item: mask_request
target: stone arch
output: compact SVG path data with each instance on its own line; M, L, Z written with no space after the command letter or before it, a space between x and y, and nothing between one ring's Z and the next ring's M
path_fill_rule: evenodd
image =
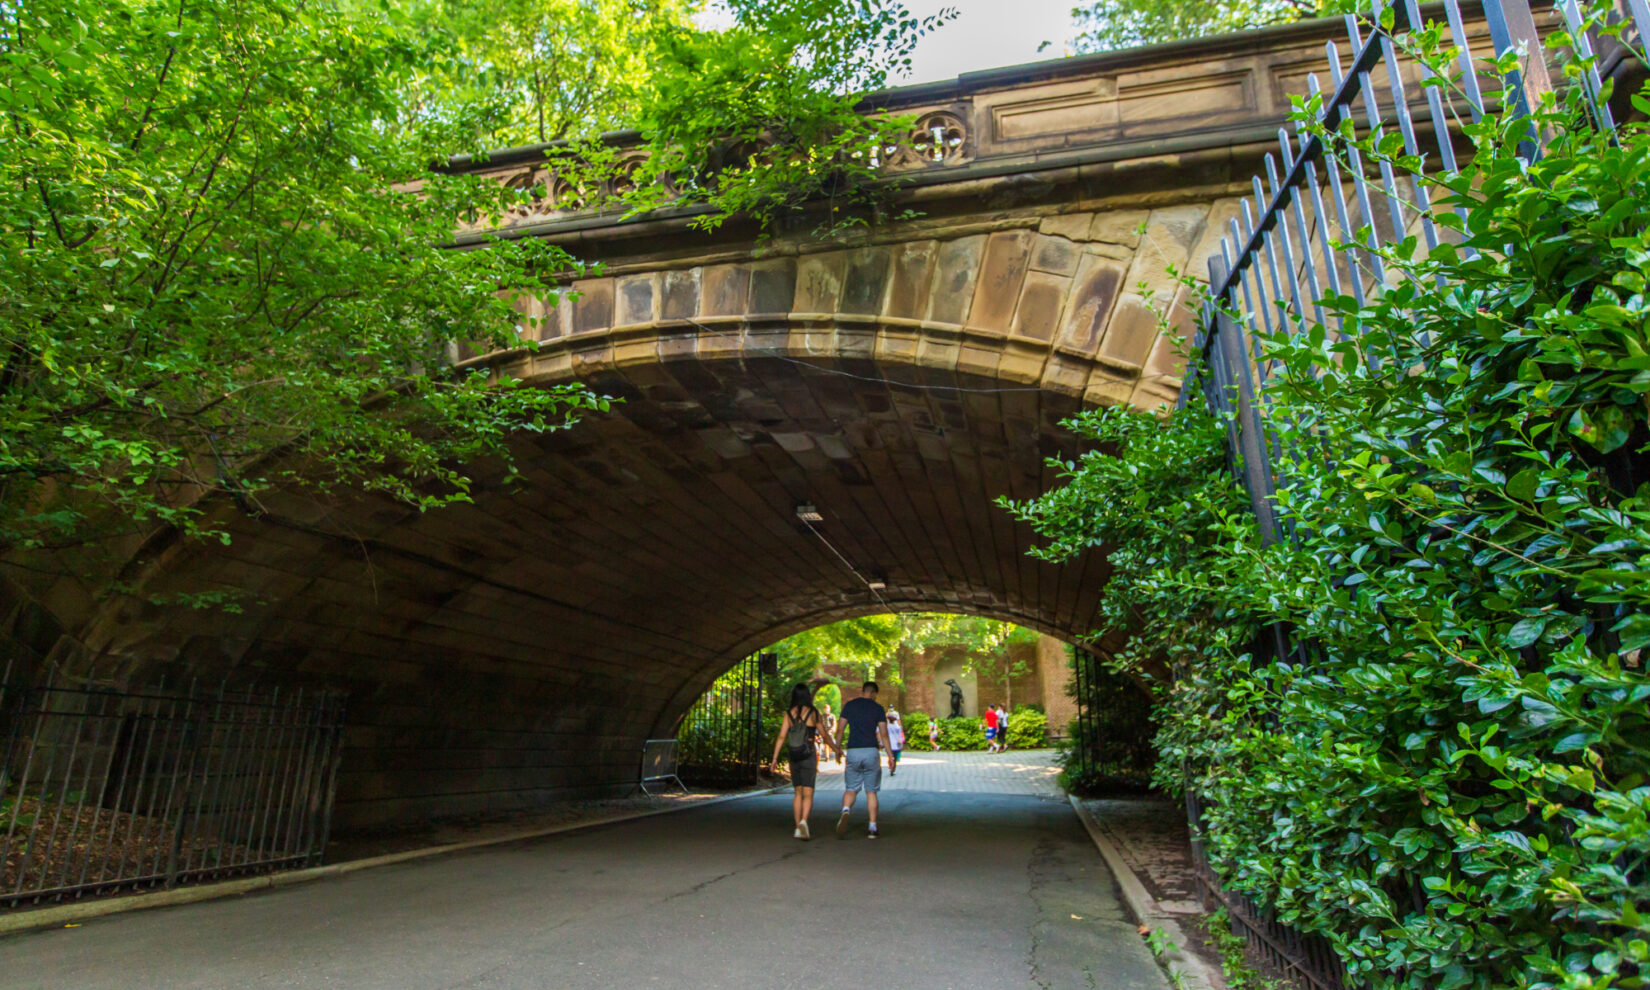
M619 274L565 283L561 297L530 292L515 293L523 335L536 338L536 349L463 357L467 364L486 364L529 382L552 382L677 361L777 356L791 360L858 360L928 372L970 374L1079 397L1084 403L1157 408L1176 396L1183 362L1172 342L1159 333L1159 309L1183 333L1193 326L1186 291L1169 276L1168 267L1182 264L1225 209L1198 204L1156 210L1018 218L1003 229L895 239L848 248L803 244L790 256L705 263L654 261L615 266ZM1148 241L1124 228L1150 219Z
M338 812L342 826L537 806L562 795L612 792L629 786L640 741L669 724L734 659L795 631L848 616L892 609L960 612L1007 619L1068 640L1087 631L1107 574L1103 554L1058 567L1025 556L1035 538L993 503L996 496L1033 497L1054 481L1044 458L1076 456L1081 446L1059 423L1091 403L1094 393L1027 383L975 365L950 367L877 354L876 347L907 329L878 319L819 328L788 315L782 320L740 317L747 346L719 352L694 328L693 348L662 354L682 326L648 328L652 360L584 362L522 375L540 383L579 379L624 401L564 432L513 441L526 481L514 487L483 471L472 504L422 516L370 497L320 502L273 494L258 517L239 515L229 547L172 544L130 572L144 594L219 588L245 588L251 595L240 614L168 611L131 597L114 600L76 629L104 674L137 684L159 675L324 685L349 692L350 722ZM765 327L832 341L797 358L752 345ZM793 515L801 500L820 505L830 550ZM623 331L567 339L562 347L623 348ZM879 599L841 564L837 551L888 584ZM493 359L528 363L557 358L546 350Z
M541 386L578 380L625 401L563 433L511 441L527 480L515 489L483 470L472 504L425 516L377 499L310 500L272 493L256 518L222 505L236 537L228 548L150 541L123 577L146 593L233 587L252 594L243 613L169 613L133 597L111 599L66 627L103 671L133 683L159 674L324 684L350 692L352 725L339 811L343 825L532 806L560 795L627 787L639 739L667 724L735 657L811 624L880 608L834 551L885 581L895 607L993 615L1069 639L1086 632L1107 573L1101 553L1057 568L1026 556L1034 537L993 503L999 497L1032 498L1055 482L1044 460L1082 449L1060 422L1087 406L1124 403L1151 410L1173 399L1180 369L1137 282L1176 300L1175 319L1190 318L1166 270L1195 251L1222 209L1196 203L1145 210L1017 217L930 231L918 224L890 227L862 245L779 244L759 259L749 245L716 257L629 256L550 306L540 293L515 297L535 347L459 358ZM830 552L793 518L795 503L821 504Z

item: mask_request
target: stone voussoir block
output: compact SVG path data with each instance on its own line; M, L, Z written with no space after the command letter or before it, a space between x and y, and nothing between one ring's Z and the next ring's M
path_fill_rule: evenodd
M969 326L1000 330L1008 330L1028 266L1035 233L1025 230L1013 230L989 235L976 280L975 291L970 307L967 322Z
M658 319L658 307L660 275L655 273L622 276L615 280L615 309L614 326L625 326L650 323Z
M838 310L847 263L848 251L834 251L803 256L798 262L794 311L806 313L833 313Z
M1032 270L1026 274L1014 318L1013 333L1046 342L1052 339L1061 317L1065 298L1072 281L1070 277Z
M701 316L732 316L747 314L751 275L750 267L743 264L726 264L707 267L703 270L699 312Z
M609 277L574 281L572 288L577 295L573 303L573 332L582 334L607 329L613 325L614 307L614 280Z
M987 240L987 235L973 235L939 243L925 317L927 321L961 326L967 321Z
M884 311L888 317L921 320L927 311L930 287L938 251L938 243L932 239L903 243L893 249L893 270Z

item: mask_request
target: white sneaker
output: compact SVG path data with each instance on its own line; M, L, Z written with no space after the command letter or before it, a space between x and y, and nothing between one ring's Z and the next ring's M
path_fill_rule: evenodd
M808 822L804 821L799 824L798 830L799 836L802 840L807 841L811 839Z
M849 809L843 809L836 825L836 833L839 839L845 838L848 830L849 818Z
M803 830L799 827L795 827L793 830L793 838L799 839L803 839Z

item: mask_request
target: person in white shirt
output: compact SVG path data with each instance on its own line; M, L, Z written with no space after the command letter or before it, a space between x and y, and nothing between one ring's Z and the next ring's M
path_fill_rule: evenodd
M887 730L890 752L890 776L897 775L897 764L903 748L905 736L898 712L890 709L887 714Z

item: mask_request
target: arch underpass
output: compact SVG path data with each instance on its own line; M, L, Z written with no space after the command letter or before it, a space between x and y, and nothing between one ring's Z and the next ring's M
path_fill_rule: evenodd
M849 616L893 610L960 612L1007 620L1067 639L1087 632L1107 574L1102 554L1056 567L1027 557L1035 537L994 504L997 497L1033 498L1054 482L1045 459L1080 451L1060 422L1086 406L1123 403L1154 410L1177 394L1179 358L1159 334L1154 305L1189 320L1172 267L1200 271L1288 107L1282 95L1332 26L1316 25L998 71L890 94L885 102L945 134L941 153L912 156L902 201L924 215L826 239L781 231L765 239L734 223L708 234L680 215L631 220L557 212L552 196L493 232L548 238L604 268L556 300L539 288L516 294L534 350L461 357L542 386L577 380L623 401L563 432L513 439L520 481L482 471L472 503L422 515L384 499L263 498L256 514L218 506L234 539L225 547L152 540L126 554L117 595L108 576L36 584L23 572L5 594L28 597L0 635L37 642L74 676L126 687L185 679L342 688L349 696L337 816L342 827L541 805L560 796L628 789L642 739L669 728L705 686L741 656L799 630ZM543 149L521 149L469 167L508 183L533 182ZM167 609L150 602L176 591L244 593L241 611ZM49 615L59 639L23 629L23 614ZM820 509L822 540L796 517L803 502Z
M1080 396L1007 377L846 355L826 346L804 361L754 343L736 352L590 369L580 378L622 402L569 430L515 442L523 480L479 489L473 504L421 515L381 500L322 505L274 499L258 517L235 517L229 546L177 546L150 561L139 590L151 595L225 588L247 593L243 611L188 616L128 599L91 629L86 642L132 684L187 677L323 684L348 691L349 720L337 812L345 825L536 805L559 795L630 784L641 740L667 730L700 692L739 657L796 631L844 617L893 610L955 611L1006 619L1066 638L1086 631L1106 574L1099 556L1057 568L1026 556L1034 536L993 504L996 496L1033 497L1053 480L1044 459L1079 451L1059 423L1084 405ZM820 510L817 534L795 516L804 502ZM867 336L859 324L831 336L856 348ZM699 344L726 342L720 332L696 331Z

